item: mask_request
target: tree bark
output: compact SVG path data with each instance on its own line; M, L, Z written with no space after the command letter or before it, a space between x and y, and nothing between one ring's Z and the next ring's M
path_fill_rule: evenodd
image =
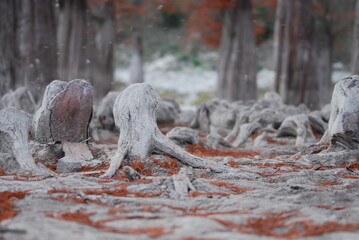
M354 48L352 59L352 68L351 70L352 74L359 74L359 2L358 0L356 1L355 18L353 38L353 42Z
M220 49L220 55L218 71L217 90L217 97L231 101L242 100L257 99L256 70L256 50L254 33L252 21L252 8L250 0L236 0L234 5L226 9Z
M86 0L64 0L60 2L60 6L58 28L58 38L59 60L59 75L61 80L68 81L78 78L82 78L94 82L95 71L97 62L95 61L96 47L92 23L87 5Z
M40 2L35 0L18 0L16 10L17 37L18 55L17 80L16 85L19 86L25 85L31 92L36 100L40 99L44 91L44 90L48 83L57 78L57 59L56 55L57 51L56 40L56 27L54 7L54 3L51 1Z
M318 81L319 89L316 98L318 102L318 107L322 107L326 104L330 103L330 99L333 88L332 81L333 46L334 38L333 30L332 25L332 11L333 6L331 1L319 0L318 2L323 6L324 12L322 16L316 21L315 40L316 54L317 58L316 63L316 77Z
M310 109L317 109L319 106L318 96L319 88L319 83L315 73L316 67L315 54L316 56L315 47L315 21L313 9L313 4L312 0L305 1L297 0L288 1L280 0L278 3L278 11L277 16L281 19L277 19L275 43L276 83L276 87L283 99L285 103L296 105L300 103L305 103Z
M137 14L134 25L133 34L132 58L131 59L130 73L131 83L140 83L144 82L144 68L143 49L142 28L141 30L142 20L140 14ZM139 6L139 7L143 5L142 0L135 0L135 5Z
M97 101L98 100L106 95L111 89L111 85L114 79L114 65L113 58L115 39L115 7L113 1L105 1L96 9L92 11L95 21L94 22L97 29L96 36L96 43L98 52L96 58L97 56L97 63L98 73L97 78L93 82L94 89L96 89L96 93L95 97Z
M14 87L15 77L15 15L15 2L12 0L4 0L0 2L0 56L0 97L7 93L10 89Z
M131 161L138 159L141 160L147 157L153 150L157 150L175 158L184 164L199 168L208 168L217 172L222 172L226 169L223 165L212 163L194 155L190 154L174 143L162 134L158 128L156 122L156 113L158 110L161 99L157 92L148 84L144 83L132 84L127 88L116 98L113 110L114 114L115 124L119 128L120 132L118 143L118 149L113 157L111 158L110 167L102 177L112 177L119 168L124 159Z

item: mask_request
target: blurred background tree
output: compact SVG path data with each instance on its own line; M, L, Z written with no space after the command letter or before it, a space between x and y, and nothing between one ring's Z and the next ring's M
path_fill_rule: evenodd
M203 69L217 71L217 89L212 89L218 97L232 101L255 99L260 93L257 88L257 76L263 69L270 73L274 70L275 80L270 88L279 92L287 103L297 104L305 103L315 110L329 101L331 89L333 72L341 63L343 71L357 73L358 51L358 22L354 25L356 0L202 0L150 0L55 0L51 1L19 0L1 0L0 5L0 60L1 96L9 90L24 85L30 89L36 98L40 100L45 86L54 79L69 80L76 78L84 78L92 82L98 100L115 87L115 72L119 73L126 68L130 69L127 82L141 82L146 80L146 65L166 56L173 56L177 62L172 68L182 69L177 64L189 65Z

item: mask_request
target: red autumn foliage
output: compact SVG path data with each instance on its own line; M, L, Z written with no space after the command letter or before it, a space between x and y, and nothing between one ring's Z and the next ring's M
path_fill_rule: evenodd
M22 199L29 193L25 192L14 192L6 191L4 192L0 192L0 222L6 219L12 218L16 216L20 211L19 210L15 210L15 205L13 202L13 200L17 200Z

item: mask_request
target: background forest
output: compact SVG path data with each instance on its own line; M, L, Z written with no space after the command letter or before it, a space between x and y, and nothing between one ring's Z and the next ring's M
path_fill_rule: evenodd
M186 0L179 1L173 0L67 0L47 1L25 0L2 0L0 4L0 96L21 86L25 86L31 91L35 101L39 101L47 84L56 79L68 81L77 78L88 79L94 87L97 101L111 90L118 90L130 83L148 81L164 96L176 98L182 104L193 105L214 97L235 101L257 99L264 91L274 90L280 93L286 103L296 105L303 103L314 110L329 102L333 83L342 77L359 71L359 20L355 20L359 13L359 4L354 0Z

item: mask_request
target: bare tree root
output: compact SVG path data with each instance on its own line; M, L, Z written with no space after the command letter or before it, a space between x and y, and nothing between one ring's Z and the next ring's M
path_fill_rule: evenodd
M142 83L138 84L132 84L117 97L114 106L114 118L116 126L120 129L118 145L118 149L115 155L111 158L110 167L102 177L112 177L121 165L122 161L126 158L130 161L138 159L145 159L153 150L157 150L175 158L182 163L197 168L208 168L216 172L221 172L225 170L227 166L209 162L199 157L190 154L163 135L158 128L156 122L156 114L158 110L161 99L157 92L147 83Z

